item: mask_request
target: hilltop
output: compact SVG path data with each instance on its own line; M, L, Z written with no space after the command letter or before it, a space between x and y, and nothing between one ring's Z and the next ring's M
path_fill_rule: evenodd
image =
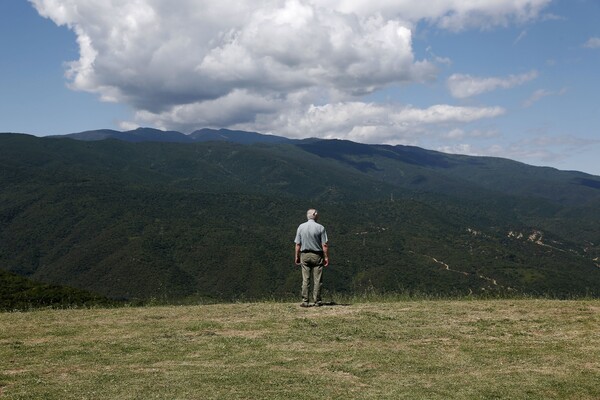
M0 331L0 395L7 399L41 398L66 400L87 398L144 399L424 399L598 399L600 395L600 336L596 333L600 318L599 300L575 301L522 300L498 301L384 301L358 301L338 306L304 309L289 303L245 303L179 307L159 307L77 310L49 310L26 313L0 313L0 326L11 327Z

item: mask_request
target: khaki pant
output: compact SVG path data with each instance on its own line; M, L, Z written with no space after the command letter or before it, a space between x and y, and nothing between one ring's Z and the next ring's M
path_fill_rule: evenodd
M313 301L316 303L322 301L321 296L323 261L322 255L313 253L302 253L300 259L301 259L302 279L302 302L309 303L309 288L312 277L313 293Z

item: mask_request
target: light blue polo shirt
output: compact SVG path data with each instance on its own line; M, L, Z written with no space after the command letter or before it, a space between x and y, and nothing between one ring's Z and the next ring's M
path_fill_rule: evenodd
M300 225L299 225L294 242L301 245L301 251L314 251L319 252L323 251L323 245L328 242L327 234L324 226L311 219Z

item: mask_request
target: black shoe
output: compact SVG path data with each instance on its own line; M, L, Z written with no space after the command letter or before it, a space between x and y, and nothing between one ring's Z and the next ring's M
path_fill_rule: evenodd
M319 301L315 303L314 302L314 306L319 307L323 306L323 303L320 301Z
M309 303L308 302L304 302L300 304L300 307L310 307Z

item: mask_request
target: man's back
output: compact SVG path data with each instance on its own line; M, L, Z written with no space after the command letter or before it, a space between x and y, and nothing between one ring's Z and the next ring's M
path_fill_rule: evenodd
M301 224L298 228L295 240L295 243L301 245L301 251L310 251L323 252L323 245L328 242L326 231L324 226L311 219L306 222Z

